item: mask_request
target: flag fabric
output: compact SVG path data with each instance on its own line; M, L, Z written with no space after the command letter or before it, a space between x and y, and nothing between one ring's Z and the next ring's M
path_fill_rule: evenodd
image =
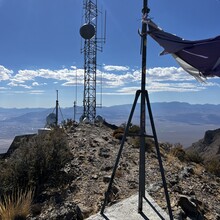
M211 77L216 76L220 77L220 36L213 38L195 41L185 40L179 37L169 33L165 32L149 19L144 21L148 23L148 34L159 44L165 49L161 54L162 55L167 54L171 54L176 60L183 69L195 77L196 79L204 81L205 77Z

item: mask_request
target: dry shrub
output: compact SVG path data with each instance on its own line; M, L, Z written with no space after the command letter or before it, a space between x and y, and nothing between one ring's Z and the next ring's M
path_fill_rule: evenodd
M62 123L62 124L65 129L73 127L76 123L75 121L71 119L66 119L68 120L64 120Z
M27 143L23 143L23 145L16 150L7 161L2 162L2 171L0 174L0 194L4 194L11 191L16 188L24 189L31 186L37 189L36 190L45 184L53 186L53 185L58 184L62 180L61 175L61 168L70 160L72 156L69 149L67 144L65 135L61 129L56 129L49 134L43 135L38 135L29 140Z
M133 137L132 140L132 146L135 148L140 148L140 138L138 137Z
M202 175L202 173L203 173L205 169L203 165L199 164L195 164L194 171L195 174L198 175Z
M151 153L149 152L153 152L155 147L155 143L153 139L151 138L145 138L145 148L146 152ZM140 137L134 137L132 140L132 144L134 148L140 148Z
M171 147L170 154L171 155L178 158L180 161L185 161L186 159L186 153L182 146L180 145L178 145L176 146L172 148Z
M115 138L119 140L122 140L124 135L123 133L118 133L114 135Z
M113 136L114 137L117 139L122 140L122 139L124 135L124 128L120 127L118 128L115 130L114 129Z
M213 159L215 160L212 160L208 162L205 163L205 167L207 171L219 177L220 177L220 163L217 159Z
M25 190L19 190L15 191L10 194L7 195L3 195L0 202L0 218L1 220L26 219L29 214L30 214L31 208L31 204L33 199L34 191L33 189L27 189Z
M200 156L198 152L194 151L188 151L187 154L187 160L191 162L194 162L199 164L203 163L203 158Z
M170 167L174 166L178 169L181 170L179 169L183 169L183 163L179 163L178 160L178 158L170 154L167 154L166 161L169 165Z
M120 126L122 127L118 127L115 131L114 129L113 136L114 137L117 139L122 140L122 139L124 135L126 124L124 124L122 125ZM126 135L128 136L130 135L134 136L139 134L140 132L140 127L136 125L132 125L132 123L129 127L128 132Z
M140 127L136 125L131 125L129 128L129 133L132 134L139 134L140 132Z
M155 141L151 138L145 138L146 150L148 153L153 152L155 148Z

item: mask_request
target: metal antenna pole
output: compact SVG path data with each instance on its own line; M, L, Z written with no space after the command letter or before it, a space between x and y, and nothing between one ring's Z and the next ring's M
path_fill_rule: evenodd
M75 100L73 104L74 110L74 122L76 122L76 118L77 104L77 70L76 68L75 82Z
M173 219L173 216L167 186L165 175L162 162L156 131L155 127L152 113L150 103L148 92L145 88L146 88L146 74L147 44L147 24L146 22L142 22L142 30L141 34L142 38L142 68L141 91L141 108L140 127L141 131L140 144L141 142L140 151L139 174L139 203L138 210L140 214L142 212L143 204L143 198L145 198L145 144L146 146L145 141L146 133L145 129L146 125L146 104L145 99L146 99L151 126L155 143L156 150L162 179L163 183L164 191L168 209L169 215L171 220ZM142 14L143 18L148 18L148 12L149 14L150 10L148 7L148 0L143 0L143 5Z
M58 90L56 90L57 94L56 107L56 122L55 123L57 127L58 124L58 109L59 105L58 98Z
M145 142L146 130L145 131L146 123L146 99L145 95L146 75L146 58L147 48L146 50L147 42L147 24L143 22L142 23L142 29L141 33L142 39L142 67L141 88L141 95L140 124L140 132L141 130L140 139L140 154L139 159L140 157L139 166L139 195L138 208L138 212L141 213L142 211L143 203L143 199L145 196L145 146L146 146ZM149 10L147 6L147 0L143 0L143 7L142 12L143 16L147 16Z
M114 179L119 162L122 152L126 138L129 134L129 128L133 115L139 96L141 96L140 122L140 134L136 136L140 136L140 141L139 164L139 187L138 208L138 212L142 214L143 208L143 199L147 200L146 199L145 194L145 177L146 179L145 172L145 161L146 163L145 154L145 146L146 148L145 137L149 137L154 139L161 175L163 183L164 190L168 208L170 220L173 220L173 218L168 191L165 177L160 151L156 133L156 128L155 130L154 122L149 99L148 92L145 87L146 87L146 68L147 46L147 23L142 21L142 29L140 34L142 39L142 46L141 50L142 54L142 63L141 86L141 90L137 90L134 101L125 130L124 134L119 150L108 188L105 194L105 198L101 210L101 214L104 215L104 210L109 198L110 192L111 194L111 189ZM153 135L147 135L145 127L146 127L146 103L148 111ZM148 0L143 0L142 16L147 19L149 11L148 4Z

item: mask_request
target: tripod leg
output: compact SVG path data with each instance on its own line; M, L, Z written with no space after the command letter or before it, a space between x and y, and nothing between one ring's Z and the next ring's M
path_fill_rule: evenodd
M173 220L173 216L171 207L170 200L168 192L166 180L164 171L161 156L158 141L155 127L153 119L153 117L150 104L149 98L148 91L145 91L146 95L147 106L148 108L149 116L151 124L153 134L155 142L156 151L157 151L158 160L160 168L161 175L163 183L164 190L167 204L170 220Z
M119 162L122 152L123 148L126 138L127 135L129 130L129 126L131 122L133 115L137 102L138 99L140 94L140 90L139 89L136 93L134 101L129 117L124 133L123 137L119 150L116 160L111 177L108 187L107 192L106 190L104 202L102 206L100 214L101 213L103 215L105 207L107 203L112 186L115 175Z
M143 89L141 92L141 97L140 116L140 143L139 162L139 188L138 207L138 212L141 213L142 213L143 207L143 199L145 196L145 175L146 177L145 163L146 159L145 158L145 149L146 143L145 145L146 127L146 108L145 93Z
M138 206L138 213L142 213L143 207L143 199L145 196L145 144L145 132L143 133L141 133L140 140L140 148L139 159L140 157L139 166L139 189Z

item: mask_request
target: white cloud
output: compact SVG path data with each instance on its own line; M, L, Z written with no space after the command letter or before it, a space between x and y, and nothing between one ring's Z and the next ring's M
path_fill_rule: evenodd
M45 91L43 90L31 90L27 93L35 95L41 95L45 93Z
M154 68L147 69L147 73L146 78L149 86L152 88L156 85L155 82L168 82L172 84L180 82L184 82L191 81L195 84L192 85L195 87L202 85L196 81L194 77L193 77L187 73L181 68L171 67L158 67ZM104 87L107 88L112 88L133 86L140 85L141 81L141 70L139 69L134 70L130 71L128 71L124 74L120 74L104 72L102 74L102 82ZM97 73L97 79L100 80L101 74L100 72L98 75ZM166 87L162 86L161 85L161 90ZM187 85L185 84L181 84L182 86Z
M200 91L205 89L206 88L202 86L200 87L196 87L194 83L166 83L156 82L152 82L151 84L146 86L146 88L150 93L155 92L165 92L163 91L170 92L193 92ZM122 88L117 90L118 94L120 93L127 95L135 94L137 90L140 90L140 87L124 87Z
M147 75L155 81L160 81L169 80L174 81L191 80L195 80L195 78L189 74L185 72L182 68L170 67L155 67L157 68L152 68L147 70Z
M24 83L26 81L33 81L35 78L36 76L37 78L38 74L35 70L19 70L17 74L12 78L12 81L18 83Z
M7 85L11 86L12 87L22 87L27 89L31 89L33 87L20 83L16 83L12 81L13 82L8 83Z
M7 86L15 87L19 86L28 89L32 89L32 86L47 85L47 81L46 80L50 79L54 80L54 84L59 84L62 86L73 86L77 85L80 86L84 84L84 69L78 69L74 65L69 68L65 68L56 70L45 69L31 70L20 70L12 76L13 71L7 69L0 65L0 71L2 71L7 75L4 75L4 79L10 80ZM146 81L147 83L146 88L151 92L174 91L174 92L197 91L203 90L207 87L215 86L219 86L219 84L207 81L204 85L196 81L192 76L185 72L182 68L170 67L157 67L153 68L147 69ZM141 72L140 68L132 69L124 66L104 65L104 73L97 69L96 81L98 86L101 81L104 89L112 89L113 93L132 94L138 89L140 89L141 79ZM118 71L122 71L122 73L118 74L117 70ZM43 78L45 82L42 83ZM39 82L39 77L41 79Z
M196 86L195 83L170 83L156 82L152 82L148 87L148 91L151 92L165 92L163 91L170 92L193 92L200 91L205 89L205 87L201 86Z
M135 92L141 88L138 87L125 87L116 91L120 92L119 93L127 94L128 95L133 94L137 93Z
M104 65L103 69L104 67L104 70L109 71L128 71L129 69L130 68L126 66L122 66L108 65Z
M0 66L0 81L10 80L8 79L10 79L12 74L13 74L13 71L8 69L1 65Z
M4 87L0 87L0 90L8 90L8 88Z
M14 81L18 83L23 83L26 81L31 81L36 80L37 77L46 78L44 79L49 79L62 80L67 81L72 79L75 78L75 70L64 68L66 69L54 70L45 69L31 70L19 70L17 74L13 77L12 81Z
M12 87L15 87L19 85L13 82L9 82L11 83L6 84Z
M45 93L45 91L43 90L27 90L29 91L23 90L24 91L20 90L21 91L16 90L15 91L11 91L11 95L12 93L17 94L22 94L37 95L41 95Z
M38 86L41 85L37 82L34 82L33 81L32 86Z
M19 86L24 87L25 82L30 81L36 81L31 85L36 86L41 84L37 82L37 78L52 79L56 80L57 81L53 83L59 83L59 81L74 82L76 81L76 70L72 69L70 69L64 68L66 69L52 70L48 69L28 70L19 70L17 74L10 78L11 82L7 85L12 86ZM78 70L77 71L77 75L80 79L81 78L84 76L81 74L85 72L80 69Z
M102 81L104 86L107 87L112 87L110 88L116 87L123 86L127 84L132 83L138 82L137 78L134 76L133 72L128 72L125 74L120 74L108 73L104 72L106 73L102 73Z
M66 82L61 85L64 86L73 86L71 87L76 86L76 81L68 81L70 82ZM77 82L77 86L82 85L83 85L84 81L82 80L78 80Z
M27 89L31 89L32 87L33 86L24 85L26 84L22 84L18 85L20 86Z

